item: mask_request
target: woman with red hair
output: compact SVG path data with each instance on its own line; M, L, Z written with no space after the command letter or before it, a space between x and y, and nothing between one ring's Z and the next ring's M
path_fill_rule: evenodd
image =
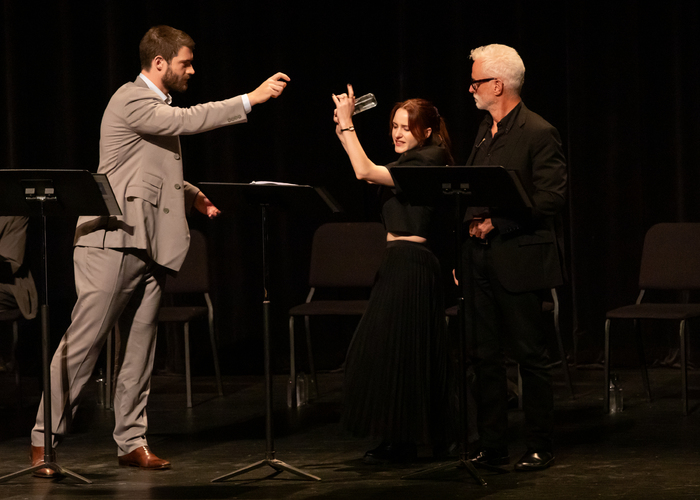
M351 162L358 179L382 186L382 219L387 231L387 247L371 293L368 307L358 326L347 356L345 377L343 425L356 436L374 436L382 440L380 446L365 453L364 461L370 463L398 462L414 459L417 454L417 443L443 444L448 439L449 367L444 311L443 286L439 262L427 245L435 209L428 206L412 206L395 187L390 171L393 166L420 165L444 166L452 163L449 139L444 121L434 104L422 99L412 99L396 104L391 113L390 126L395 151L400 154L397 161L385 166L376 165L365 154L353 126L354 96L352 87L348 85L348 94L334 95L336 132Z

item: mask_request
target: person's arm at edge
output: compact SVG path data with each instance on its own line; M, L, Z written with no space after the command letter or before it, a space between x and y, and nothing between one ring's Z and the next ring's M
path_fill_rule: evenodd
M354 95L352 86L348 84L348 97L332 95L336 108L334 115L334 121L336 124L336 133L350 160L357 179L366 181L372 183L393 187L395 185L387 167L376 165L369 159L361 145L353 126L352 115L354 108Z

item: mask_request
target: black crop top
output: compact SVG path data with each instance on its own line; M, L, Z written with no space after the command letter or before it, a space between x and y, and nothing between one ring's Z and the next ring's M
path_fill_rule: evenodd
M383 187L381 194L381 217L387 231L399 235L414 235L427 238L430 229L433 207L427 206L411 206L401 192L395 188ZM443 147L437 146L427 146L420 148L415 148L402 154L396 162L386 165L389 170L394 166L404 166L408 165L423 166L443 166L449 164L449 155Z

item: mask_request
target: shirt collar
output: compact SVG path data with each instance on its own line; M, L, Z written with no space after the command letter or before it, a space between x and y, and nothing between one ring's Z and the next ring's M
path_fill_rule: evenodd
M509 132L515 122L517 115L518 117L519 112L522 107L522 99L506 116L499 121L497 125L499 132L503 131L507 134ZM489 113L490 123L493 124L493 119Z
M172 98L169 94L165 94L147 77L142 73L140 73L139 76L147 85L151 89L167 104L170 105L172 102Z

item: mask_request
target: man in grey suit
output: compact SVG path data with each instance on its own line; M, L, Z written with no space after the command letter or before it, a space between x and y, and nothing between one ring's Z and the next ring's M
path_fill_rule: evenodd
M99 173L107 174L123 214L109 217L81 217L78 221L74 244L74 266L77 296L70 326L59 344L51 365L52 389L52 430L54 443L67 432L69 421L76 411L80 393L91 375L108 333L116 324L121 338L120 366L115 381L114 402L115 424L113 436L118 445L118 464L148 469L168 469L171 463L154 455L146 441L147 421L146 409L155 350L158 307L166 274L178 271L190 246L186 214L193 207L212 218L219 212L198 189L184 181L179 136L193 134L247 121L247 114L254 106L281 95L290 77L278 72L250 93L229 99L185 108L171 107L170 91L186 91L189 79L193 74L193 40L183 32L167 26L156 26L146 33L139 46L142 71L133 83L127 83L114 93L104 113L101 126ZM32 466L44 463L43 399L32 434ZM44 467L33 473L40 477L53 477L54 471Z

